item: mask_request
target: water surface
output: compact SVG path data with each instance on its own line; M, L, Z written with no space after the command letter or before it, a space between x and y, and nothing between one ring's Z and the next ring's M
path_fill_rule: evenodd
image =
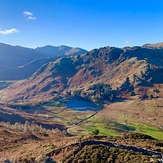
M74 109L72 110L83 111L89 110L94 111L98 111L100 108L94 103L90 101L82 100L74 99L74 100L67 103L66 102L66 107L69 108Z

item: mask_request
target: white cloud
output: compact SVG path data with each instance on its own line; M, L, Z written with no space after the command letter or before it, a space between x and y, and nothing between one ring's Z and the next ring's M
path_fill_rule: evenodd
M24 11L23 14L26 16L32 16L33 14L33 13L28 11Z
M37 18L33 16L30 16L26 18L29 20L35 20Z
M19 33L19 30L18 30L14 28L11 29L3 30L0 29L0 34L5 35L14 34L15 33Z
M128 40L124 42L126 43L124 44L132 44L134 42L130 40Z
M24 11L23 13L27 20L35 20L36 18L37 17L33 16L33 13L28 11Z

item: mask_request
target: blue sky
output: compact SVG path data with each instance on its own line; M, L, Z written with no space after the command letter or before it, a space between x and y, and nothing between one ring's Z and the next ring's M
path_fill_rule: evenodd
M61 45L65 45L84 48L88 50L105 46L112 46L119 47L141 45L148 43L152 43L163 42L163 0L0 0L0 42L13 45L18 45L33 48L48 45L52 45L56 46Z

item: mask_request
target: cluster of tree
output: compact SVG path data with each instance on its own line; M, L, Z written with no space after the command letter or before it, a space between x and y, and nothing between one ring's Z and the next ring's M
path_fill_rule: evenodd
M92 85L85 91L81 89L73 91L73 94L72 95L76 97L82 97L86 99L88 99L92 101L96 101L107 100L112 102L113 100L114 102L115 97L114 93L111 88L109 84L99 83L97 84Z
M66 135L66 131L61 131L57 128L50 130L51 129L47 129L43 127L41 126L43 125L39 125L32 123L31 123L27 121L24 124L17 122L13 124L10 124L10 122L0 122L0 126L10 129L21 132L27 132L44 134L45 135L50 133L52 134L65 136Z
M109 84L97 83L99 84L91 85L88 90L92 90L93 92L94 98L98 100L106 100L113 101L115 97L114 98L114 94Z
M73 92L73 96L81 96L82 89L78 90L76 90Z

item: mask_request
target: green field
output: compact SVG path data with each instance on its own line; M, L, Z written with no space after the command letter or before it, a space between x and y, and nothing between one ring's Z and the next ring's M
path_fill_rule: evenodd
M38 118L39 117L44 117L49 119L53 122L59 123L63 125L67 128L67 133L71 135L85 135L92 134L93 131L97 129L99 130L99 134L101 135L110 136L115 136L130 132L137 132L152 136L153 137L160 140L163 139L163 132L161 129L148 125L147 125L140 123L128 123L124 121L120 122L115 121L117 120L112 120L106 117L102 116L100 116L93 111L85 111L81 112L66 108L63 104L63 100L65 102L67 101L66 97L65 99L58 98L57 100L52 100L48 103L42 105L45 111L46 109L47 113L43 112L44 113L37 113Z
M112 121L106 118L99 116L95 115L95 116L82 123L80 126L87 129L90 133L94 130L97 129L99 130L99 134L109 136L115 136L120 135L127 132L139 132L144 134L149 135L157 139L162 140L163 138L163 131L157 128L150 126L148 126L144 124L130 124L126 125L125 123L119 123L115 121Z

